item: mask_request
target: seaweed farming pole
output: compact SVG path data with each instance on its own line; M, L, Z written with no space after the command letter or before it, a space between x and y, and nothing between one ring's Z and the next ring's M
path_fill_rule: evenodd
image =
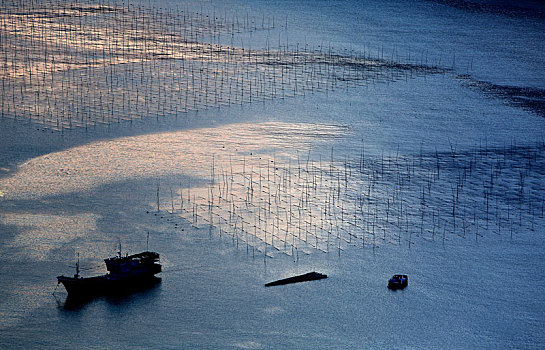
M157 212L161 211L160 210L160 181L158 178L157 183L156 198L157 208Z

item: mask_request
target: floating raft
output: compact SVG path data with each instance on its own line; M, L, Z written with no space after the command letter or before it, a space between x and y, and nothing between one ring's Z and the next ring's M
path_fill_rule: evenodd
M291 277L271 282L265 284L266 287L295 283L307 281L316 280L327 278L327 275L316 272L310 272L305 274Z

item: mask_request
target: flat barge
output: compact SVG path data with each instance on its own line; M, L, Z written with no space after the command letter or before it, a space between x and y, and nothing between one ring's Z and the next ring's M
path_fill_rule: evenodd
M282 285L307 281L316 280L327 278L327 275L316 272L310 272L305 274L291 277L271 282L265 284L266 287Z

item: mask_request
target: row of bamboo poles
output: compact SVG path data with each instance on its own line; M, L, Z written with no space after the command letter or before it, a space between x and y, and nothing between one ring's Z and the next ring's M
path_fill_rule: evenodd
M230 236L237 246L245 247L249 254L271 257L280 252L298 259L300 254L309 254L316 251L340 253L350 246L375 248L384 244L404 245L409 248L420 241L445 242L463 239L490 241L505 238L512 240L541 226L545 216L545 142L523 147L513 144L502 147L490 147L482 144L467 152L459 152L453 147L451 152L421 153L415 156L383 155L379 157L366 155L363 145L359 156L338 157L332 149L328 156L302 152L296 159L268 157L255 155L236 160L212 156L208 186L198 187L185 186L177 189L169 188L169 194L157 187L157 211L182 217L195 227L207 229L217 234Z
M230 14L194 12L184 9L167 9L128 4L121 5L104 0L73 3L65 0L10 0L0 5L0 90L0 118L20 119L50 130L62 130L150 118L176 117L187 112L304 95L310 93L404 79L413 75L441 73L445 70L428 63L428 58L412 63L402 63L396 51L386 60L383 48L368 48L360 52L323 45L291 44L281 36L274 18L260 18ZM244 42L244 37L256 31L267 32L267 42L260 47L253 47L251 42ZM272 39L278 32L278 42Z

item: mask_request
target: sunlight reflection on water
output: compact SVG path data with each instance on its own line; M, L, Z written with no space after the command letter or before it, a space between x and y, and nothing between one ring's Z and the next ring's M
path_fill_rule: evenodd
M203 176L209 173L212 154L248 154L252 152L275 152L279 156L287 156L297 150L305 151L317 142L340 137L349 131L346 127L320 124L292 124L277 122L269 122L260 124L235 124L222 127L144 135L97 142L37 157L22 164L12 176L0 180L0 189L4 194L3 199L33 199L47 196L86 191L100 185L145 177L158 177L185 174L195 176Z
M89 231L96 230L96 223L99 217L93 214L63 215L7 213L0 215L0 221L3 225L10 226L16 226L21 232L10 241L6 242L5 248L18 250L28 259L44 261L48 259L48 254L51 250L58 249L62 244L70 242L79 237L84 237Z

